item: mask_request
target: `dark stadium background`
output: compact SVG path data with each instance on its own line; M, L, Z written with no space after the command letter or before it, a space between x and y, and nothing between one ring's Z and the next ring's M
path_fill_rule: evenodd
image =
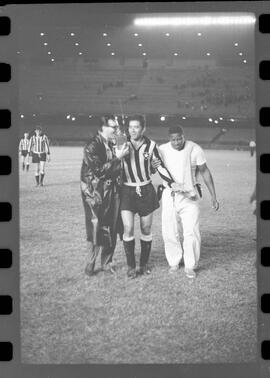
M107 113L115 113L122 121L122 115L140 113L145 115L148 127L148 135L162 142L167 136L166 129L170 124L180 122L185 129L188 137L210 147L224 146L245 148L250 140L254 138L255 115L254 94L254 44L253 25L208 26L198 25L179 27L168 26L151 28L134 25L134 19L141 15L122 13L108 13L92 14L86 6L84 11L75 10L69 5L63 13L61 5L55 5L53 12L49 6L46 11L41 12L34 6L22 15L18 14L19 26L18 48L16 53L19 70L19 117L21 134L26 130L33 130L35 124L41 123L53 144L82 144L96 129L100 115ZM210 143L217 136L216 141Z

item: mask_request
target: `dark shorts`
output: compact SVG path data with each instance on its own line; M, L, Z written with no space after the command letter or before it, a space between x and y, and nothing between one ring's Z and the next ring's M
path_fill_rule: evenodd
M138 216L147 216L158 208L159 208L159 203L156 192L151 182L148 184L140 187L141 189L141 197L136 193L136 187L123 185L121 189L121 197L120 210L127 210L140 215Z
M26 150L22 150L21 152L21 156L26 157L28 155L28 151Z
M42 153L38 154L36 153L32 153L32 163L40 163L38 162L43 161L45 162L46 160L46 153Z

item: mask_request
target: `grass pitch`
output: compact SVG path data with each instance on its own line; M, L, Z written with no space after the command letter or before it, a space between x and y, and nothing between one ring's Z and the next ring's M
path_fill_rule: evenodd
M153 227L153 247L150 261L153 268L152 275L130 280L126 279L126 265L122 242L118 243L115 255L117 274L112 276L102 272L91 278L84 276L86 256L84 217L80 195L79 176L83 148L63 147L52 147L52 161L46 166L45 187L35 188L33 165L28 173L20 171L20 224L21 240L20 255L21 285L21 315L22 361L26 363L52 364L67 363L198 363L251 362L256 360L257 337L256 258L255 225L256 221L249 204L249 197L255 186L255 159L250 158L247 152L206 150L206 156L215 181L220 210L216 213L211 209L210 199L205 185L201 209L201 223L202 245L200 268L196 280L190 280L185 277L182 267L177 274L169 274L161 236L161 218L160 209L155 212ZM138 227L137 230L137 258L139 253ZM159 182L158 177L154 177L155 185Z

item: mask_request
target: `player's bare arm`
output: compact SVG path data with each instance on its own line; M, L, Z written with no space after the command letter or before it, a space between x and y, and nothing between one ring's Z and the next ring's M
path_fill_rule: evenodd
M156 161L157 165L157 170L160 176L163 180L167 182L170 187L174 182L174 181L169 171L165 166L161 156L161 154L157 145L156 145L153 151L153 156L151 165L155 164Z
M219 208L219 204L216 198L216 194L215 190L214 181L211 173L206 163L205 164L199 165L198 166L199 171L202 176L205 183L208 189L211 196L212 201L212 205L213 209L217 211Z

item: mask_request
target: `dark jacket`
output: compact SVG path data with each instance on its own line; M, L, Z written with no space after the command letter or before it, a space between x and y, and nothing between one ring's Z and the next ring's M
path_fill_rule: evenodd
M91 138L84 148L82 165L81 170L81 190L85 214L87 236L87 240L92 242L96 245L108 246L113 244L112 239L119 233L122 237L123 229L119 208L120 206L121 167L121 161L114 155L112 146L109 142L109 146L112 153L112 159L108 158L103 137L99 133Z

